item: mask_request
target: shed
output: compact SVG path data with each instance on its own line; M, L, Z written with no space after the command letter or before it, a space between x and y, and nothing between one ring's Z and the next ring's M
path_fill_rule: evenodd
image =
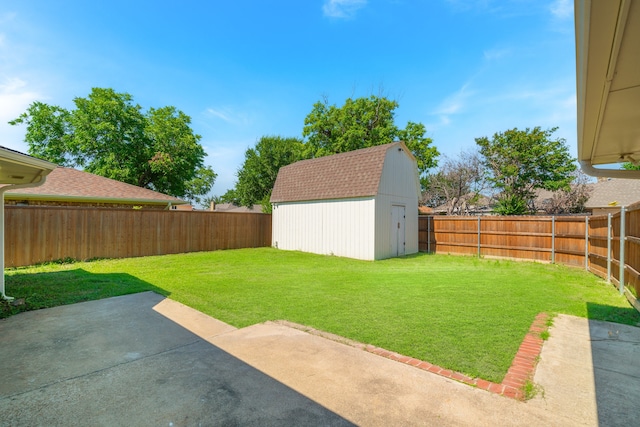
M387 144L324 157L300 161L281 168L278 174L270 200L272 204L272 245L280 249L292 250L370 260L389 258L418 252L418 202L420 190L418 172L416 160L403 142L395 142Z

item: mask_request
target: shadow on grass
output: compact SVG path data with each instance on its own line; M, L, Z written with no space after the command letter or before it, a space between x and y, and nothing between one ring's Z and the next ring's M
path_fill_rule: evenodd
M147 291L153 291L164 296L169 296L169 292L126 273L108 273L102 274L92 273L80 268L65 271L33 273L24 273L17 272L5 276L6 292L16 300L10 303L0 299L0 318L5 318L21 312L64 305Z
M587 302L587 315L589 320L599 320L636 326L640 324L640 313L634 308L630 306L628 307L622 307L605 305L589 302Z
M638 408L637 403L638 380L640 376L640 366L637 362L640 343L640 332L638 312L633 308L625 308L613 307L588 302L587 306L589 321L589 330L594 381L599 425L615 426L632 425L637 423ZM627 325L599 322L592 319L608 318L613 322L626 323Z

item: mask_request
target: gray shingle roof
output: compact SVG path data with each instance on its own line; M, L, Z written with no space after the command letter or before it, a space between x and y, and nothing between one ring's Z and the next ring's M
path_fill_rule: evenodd
M278 174L270 200L273 203L284 202L337 199L372 196L377 194L386 154L389 149L398 146L405 146L400 142L391 143L318 158L300 161L281 168Z
M262 213L262 205L252 205L251 208L243 206L238 206L231 203L220 203L215 205L214 211L221 212L247 213Z
M592 192L590 197L585 206L587 208L595 208L615 206L627 206L640 201L640 180L636 179L620 179L608 178L592 184Z

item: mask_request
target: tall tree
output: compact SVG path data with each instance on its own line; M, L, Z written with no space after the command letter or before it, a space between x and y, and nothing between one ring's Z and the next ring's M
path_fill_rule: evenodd
M304 147L302 140L295 138L286 138L278 136L264 136L256 143L255 147L247 149L245 153L245 160L237 174L238 179L232 192L225 197L238 204L249 207L255 204L262 204L264 211L270 212L270 204L269 200L279 169L282 167L302 159Z
M552 191L569 188L569 184L573 178L573 173L576 169L575 159L571 158L568 148L564 139L551 137L557 128L545 130L536 127L532 129L519 130L515 128L501 133L496 133L491 139L484 137L475 140L483 157L483 161L489 172L489 179L499 192L496 210L499 214L512 215L530 213L535 210L534 201L536 189L544 189Z
M466 214L470 206L478 203L486 186L485 171L478 152L463 152L456 158L445 158L437 172L429 175L423 181L423 187L422 200L430 207L446 206L447 214Z
M74 98L75 109L69 110L36 101L28 107L27 111L9 123L13 125L23 124L27 126L25 138L29 154L54 162L63 166L80 167L89 172L178 197L183 197L197 203L200 197L210 191L217 174L209 167L204 165L205 152L199 141L201 137L192 131L190 117L171 106L156 109L152 108L144 113L139 105L133 103L133 97L127 93L117 93L113 89L93 88L87 98Z
M398 106L398 102L373 95L367 98L347 99L342 107L329 104L327 99L314 104L312 111L307 116L304 122L303 135L306 139L305 148L305 154L309 157L319 157L388 143L397 140L403 140L409 149L416 157L420 174L437 165L438 150L432 145L432 140L425 136L426 130L423 124L408 122L406 128L400 129L394 124L394 111Z

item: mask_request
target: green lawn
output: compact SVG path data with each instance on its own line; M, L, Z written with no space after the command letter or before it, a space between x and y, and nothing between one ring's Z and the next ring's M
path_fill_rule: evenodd
M640 316L614 288L583 270L554 265L454 256L420 254L403 258L372 262L261 248L65 264L55 264L7 270L7 293L26 300L26 310L147 290L153 290L235 326L241 327L270 320L285 319L343 336L360 342L372 344L476 377L500 383L536 314L541 312L561 313L631 324L640 324Z

